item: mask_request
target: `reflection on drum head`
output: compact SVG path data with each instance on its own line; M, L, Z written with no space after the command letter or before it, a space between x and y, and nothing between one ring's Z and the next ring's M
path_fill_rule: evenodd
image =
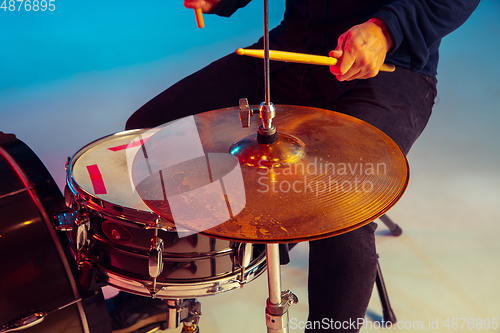
M151 211L137 194L129 176L127 157L131 152L136 153L140 147L155 131L154 129L138 136L136 132L132 134L122 134L105 138L97 141L93 144L89 145L74 161L71 172L73 177L80 187L90 194L108 202L121 206L146 211Z
M211 228L229 220L242 211L246 204L244 183L240 166L238 159L229 153L205 153L199 137L197 128L193 116L172 122L163 126L154 134L154 139L146 141L136 152L130 169L137 193L148 206L160 211L162 216L181 226L187 224L195 229L192 233L182 234L184 236ZM134 150L129 150L127 158L128 162Z

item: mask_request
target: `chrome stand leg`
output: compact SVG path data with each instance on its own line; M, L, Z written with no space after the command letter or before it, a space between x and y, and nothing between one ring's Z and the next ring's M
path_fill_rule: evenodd
M282 292L281 289L279 249L279 244L266 244L266 255L268 275L269 295L266 305L266 324L268 333L289 333L288 307L293 303L297 303L298 301L297 297L288 290Z

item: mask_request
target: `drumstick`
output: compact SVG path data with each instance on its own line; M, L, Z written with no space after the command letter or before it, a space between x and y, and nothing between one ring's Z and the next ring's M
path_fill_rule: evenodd
M333 66L337 63L337 59L332 57L304 54L300 53L296 53L281 51L269 50L269 59L272 60L289 62L309 64L329 66ZM264 58L264 51L256 49L248 49L239 48L235 51L239 55L246 55L259 58ZM395 66L391 64L383 64L380 69L380 71L388 72L392 72L395 70Z
M204 22L203 18L202 9L200 8L196 8L195 10L195 14L198 28L200 28L200 29L204 27Z

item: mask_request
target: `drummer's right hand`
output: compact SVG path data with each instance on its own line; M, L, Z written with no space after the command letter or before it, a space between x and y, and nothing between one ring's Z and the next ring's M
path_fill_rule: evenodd
M201 8L203 12L207 13L211 11L221 0L184 0L184 6L187 8L193 8L191 9Z

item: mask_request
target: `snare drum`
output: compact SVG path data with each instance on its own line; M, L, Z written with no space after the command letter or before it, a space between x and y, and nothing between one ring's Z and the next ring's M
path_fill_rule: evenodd
M159 217L146 206L134 189L129 172L130 160L148 138L155 133L157 129L120 132L92 142L76 153L67 164L66 203L71 210L71 218L60 218L61 223L72 224L68 228L75 257L80 264L93 267L98 279L121 290L145 296L153 295L164 299L201 297L231 290L253 280L266 270L264 245L240 243L217 239L183 230L166 220ZM158 248L158 238L162 246Z

